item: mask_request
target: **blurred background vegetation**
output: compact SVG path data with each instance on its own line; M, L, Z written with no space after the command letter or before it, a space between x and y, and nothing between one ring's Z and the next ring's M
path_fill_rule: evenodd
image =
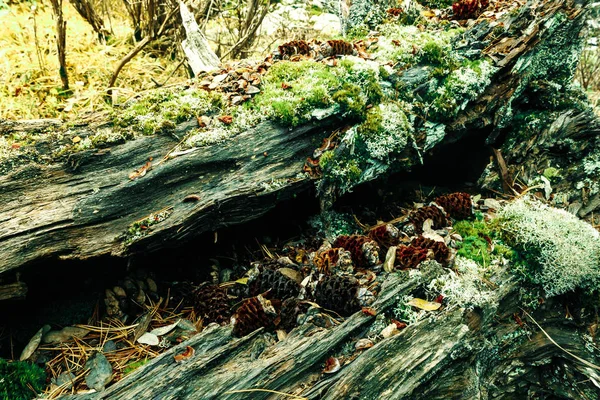
M119 104L141 92L162 86L181 83L192 77L180 44L185 37L176 0L0 0L0 119L26 119L49 118L75 119L86 113L106 110L111 107L106 97L113 77L112 104ZM283 41L341 35L341 28L336 13L337 0L192 0L188 4L214 51L224 61L243 58L261 58ZM587 93L596 110L600 110L600 2L592 5L587 33L588 38L576 76L577 81ZM117 65L146 38L148 42L114 77ZM64 60L60 58L58 21L64 20ZM66 73L61 75L61 62Z
M148 37L148 44L128 62L118 74L112 92L112 103L121 103L140 92L162 86L180 83L191 77L180 43L185 37L177 0L0 0L0 119L15 119L61 118L69 121L88 112L105 110L110 107L106 100L109 84L119 63ZM310 32L316 21L309 18L323 14L320 1L306 2L259 0L194 0L188 5L217 55L224 61L242 58L261 58L282 41L318 36L319 32ZM60 13L64 22L64 61L59 58L61 51L57 46L60 37ZM65 76L61 76L61 63L64 63ZM316 22L323 27L323 21ZM334 34L340 29L334 28Z

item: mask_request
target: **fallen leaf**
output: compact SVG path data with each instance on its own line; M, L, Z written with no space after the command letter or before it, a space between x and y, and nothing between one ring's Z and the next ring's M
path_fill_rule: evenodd
M189 195L184 198L183 201L184 202L196 202L200 200L201 199L199 195L198 195L192 194L194 195Z
M384 338L388 338L396 335L400 333L396 325L396 324L393 323L389 325L381 331L380 335L384 337Z
M403 322L395 320L396 319L391 319L391 322L396 325L397 329L401 330L407 327L407 324Z
M233 121L233 117L229 115L225 115L223 116L219 116L218 119L221 122L227 125L231 124Z
M278 329L277 331L276 329L276 333L277 335L278 341L282 341L286 339L287 338L287 334L285 330Z
M278 270L281 274L293 280L299 284L302 282L303 278L302 274L298 271L291 268L283 267Z
M154 329L149 333L156 335L157 336L162 336L172 331L178 324L180 320L177 320L175 323Z
M338 359L334 357L329 357L331 358L327 359L323 373L330 374L334 373L340 370L341 369L341 365Z
M82 139L78 136L76 136L72 138L72 142L75 143L77 143L81 141Z
M249 85L246 89L246 94L250 94L249 95L260 93L260 89L253 85Z
M41 341L42 337L44 333L45 327L42 327L31 339L24 349L23 350L19 359L21 361L28 360L38 347Z
M443 302L444 296L442 295L438 295L434 301L437 303L442 304Z
M176 362L181 362L191 358L195 353L195 351L191 346L187 346L185 351L183 353L175 355L174 358Z
M431 302L418 298L412 298L408 303L408 305L427 311L434 311L438 310L441 306L441 304L436 302Z
M377 314L376 310L374 308L368 307L362 307L362 312L364 315L371 316L376 316Z
M386 254L386 257L383 266L384 271L390 273L394 271L394 265L396 256L397 248L396 246L390 246Z
M140 336L141 337L136 340L141 344L145 344L149 345L154 346L158 345L160 341L157 335L153 334L154 333L145 332L144 334Z
M18 149L22 146L21 145L17 143L13 143L11 146L12 149Z
M281 87L282 89L287 90L292 88L293 87L289 84L284 82L282 82Z
M130 180L134 180L142 177L146 175L147 171L151 170L152 166L152 165L151 161L147 161L146 164L137 170L129 174L129 178Z
M435 17L435 12L434 12L430 10L425 10L421 12L421 15L427 18L430 18Z
M371 340L367 339L359 339L355 345L355 349L358 350L362 350L367 349L371 347L373 347L374 343Z

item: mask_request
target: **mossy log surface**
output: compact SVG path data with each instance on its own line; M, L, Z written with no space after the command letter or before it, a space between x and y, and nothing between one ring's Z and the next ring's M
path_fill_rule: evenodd
M151 361L103 392L69 397L75 399L131 399L150 398L173 399L276 399L284 397L267 390L286 393L309 399L501 399L534 398L598 399L598 389L592 381L600 377L598 371L577 361L557 345L590 362L597 362L583 339L584 330L575 323L564 323L562 304L547 304L536 312L535 317L556 343L552 343L530 320L519 325L512 314L519 312L515 282L506 274L493 302L482 309L468 310L456 307L433 313L428 317L403 329L400 334L381 340L373 347L363 351L351 362L334 374L322 373L325 361L331 356L338 355L345 344L352 344L368 330L376 318L359 312L346 319L342 324L329 329L317 327L309 322L292 330L287 338L273 345L265 345L262 329L241 338L232 337L230 326L213 326ZM373 308L379 313L390 312L398 297L415 293L423 284L445 272L433 266L411 276L406 272L389 276ZM195 348L195 355L185 363L175 363L174 355L182 353L188 345Z
M301 174L303 163L332 131L341 125L339 113L323 120L313 121L292 130L267 121L220 144L199 148L192 152L158 163L177 143L170 135L143 136L106 149L89 149L70 155L67 162L44 164L34 162L22 163L0 179L0 276L47 258L82 259L110 254L121 256L177 245L202 233L244 222L262 215L280 201L309 188L314 182L307 176ZM416 131L414 139L418 153L414 159L440 151L446 144L483 135L491 145L498 147L506 137L517 136L510 144L504 143L505 154L518 146L523 156L509 158L515 170L525 163L536 171L560 160L572 167L560 175L566 191L578 192L572 187L582 168L576 169L599 141L597 124L589 109L577 109L570 103L544 114L549 129L530 135L527 149L519 147L524 141L511 128L518 112L533 102L532 91L541 99L553 96L556 85L532 84L539 81L560 79L564 84L572 70L572 64L547 52L554 45L576 58L586 1L543 1L535 4L535 13L526 11L529 4L516 13L501 33L485 21L466 31L454 50L492 60L497 69L485 91L445 124L445 135L431 144L427 129ZM3 122L0 126L0 134L7 135L17 131L52 129L57 121ZM407 90L419 94L426 86L421 65L398 73ZM87 130L111 129L110 123L82 123L67 130L73 138ZM553 145L567 137L572 148L581 148L581 153L567 156ZM484 184L498 190L497 169L491 163ZM131 181L128 175L145 165L153 157L153 168L140 178ZM184 134L197 126L196 120L178 124L174 134ZM538 144L550 148L537 158L532 152ZM128 240L132 228L143 231L133 240ZM327 182L324 178L319 188L328 194ZM559 100L570 95L562 91L554 96ZM379 178L384 173L376 172L364 180ZM196 201L183 202L189 195L197 195Z

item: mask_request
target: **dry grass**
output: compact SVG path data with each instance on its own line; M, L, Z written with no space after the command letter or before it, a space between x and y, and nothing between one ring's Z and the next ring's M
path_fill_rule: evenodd
M46 369L52 379L64 372L71 372L75 376L73 388L67 389L68 383L62 386L50 385L45 393L46 398L53 399L68 393L83 393L89 391L84 381L88 371L85 367L86 360L96 352L102 350L106 342L114 341L118 350L104 353L113 368L113 379L111 384L123 378L128 370L133 370L132 366L138 366L164 352L168 348L145 345L138 343L134 340L135 331L137 324L125 325L120 320L108 319L89 325L77 325L90 331L84 338L75 338L71 341L58 344L40 346L39 350L52 353L51 360L46 363ZM202 328L202 321L197 318L192 309L185 309L180 312L175 312L177 305L173 308L167 305L160 307L160 303L153 306L147 306L147 313L151 314L151 320L148 330L174 323L178 319L185 318L193 322L199 332Z
M7 10L0 10L0 104L0 118L11 119L54 118L73 119L82 113L102 110L108 107L104 100L107 86L114 69L122 57L135 46L131 40L132 32L124 15L112 15L111 19L114 36L105 44L98 43L96 34L69 3L64 2L65 18L67 22L67 65L72 95L66 96L62 94L55 38L55 23L50 6L38 3L37 9L32 9L28 3L12 6ZM156 82L164 82L178 64L179 60L167 60L153 57L147 52L141 52L121 72L117 81L118 92L121 98L128 98L134 93L154 87ZM170 82L186 79L185 70L181 68L170 78Z

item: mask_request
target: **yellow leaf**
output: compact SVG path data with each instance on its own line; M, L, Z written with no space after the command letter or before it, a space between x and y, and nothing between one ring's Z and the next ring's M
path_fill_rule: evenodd
M237 283L245 285L248 283L248 277L243 277L245 278L241 278L235 281Z
M72 142L75 143L77 143L81 141L81 138L78 136L76 136L72 138Z
M433 11L429 10L423 10L421 14L425 17L430 18L435 17L435 13Z
M431 302L418 298L414 298L408 302L408 305L424 310L429 311L434 311L438 310L441 306L441 304L436 302Z

